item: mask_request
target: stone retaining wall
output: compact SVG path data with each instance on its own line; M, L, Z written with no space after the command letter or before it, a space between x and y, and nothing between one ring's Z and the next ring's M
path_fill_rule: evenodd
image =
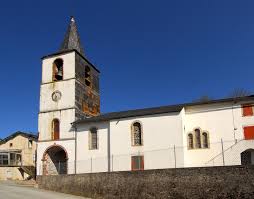
M230 167L218 167L196 168L169 169L128 172L97 173L72 175L52 176L38 176L37 180L39 188L89 197L93 198L120 199L118 198L144 199L167 198L178 198L176 199L187 198L197 199L206 198L254 198L254 167L234 166Z

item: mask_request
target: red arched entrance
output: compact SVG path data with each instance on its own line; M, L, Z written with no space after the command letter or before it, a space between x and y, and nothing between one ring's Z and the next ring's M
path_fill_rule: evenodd
M67 166L68 160L68 155L66 151L62 146L58 145L54 145L46 149L43 156L43 175L52 175L67 174L68 164Z

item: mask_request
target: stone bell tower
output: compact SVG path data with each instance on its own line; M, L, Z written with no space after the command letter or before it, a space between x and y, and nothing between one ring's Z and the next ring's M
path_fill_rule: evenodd
M40 99L39 126L40 140L59 140L68 138L73 136L71 133L71 123L78 119L82 118L95 116L100 114L99 76L100 72L87 58L84 52L76 26L75 20L72 16L70 22L64 40L58 52L42 57L42 78L40 90Z

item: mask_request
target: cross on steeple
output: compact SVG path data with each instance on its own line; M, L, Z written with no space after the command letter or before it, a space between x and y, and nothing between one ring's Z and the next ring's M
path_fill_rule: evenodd
M75 49L76 50L81 54L84 56L85 56L83 47L82 46L78 32L76 23L74 18L72 15L67 31L65 35L64 40L60 48L60 51L71 50Z

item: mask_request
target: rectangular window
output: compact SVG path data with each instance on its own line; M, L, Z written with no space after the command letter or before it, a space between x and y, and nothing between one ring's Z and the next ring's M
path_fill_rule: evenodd
M131 163L132 171L139 170L144 170L144 156L132 156L131 159Z
M91 128L89 134L89 149L92 150L98 149L98 133L96 128Z
M91 140L92 138L91 143L92 141L91 145L92 150L93 149L97 149L97 133L91 133Z
M248 104L244 104L246 105L242 105L242 111L243 109L242 113L243 111L243 116L253 116L253 110L252 105Z
M244 127L244 139L249 140L253 140L254 138L254 126L246 126L248 127Z
M8 165L9 163L8 158L8 154L0 154L0 165Z
M33 141L32 140L28 140L28 148L31 149L32 147Z

